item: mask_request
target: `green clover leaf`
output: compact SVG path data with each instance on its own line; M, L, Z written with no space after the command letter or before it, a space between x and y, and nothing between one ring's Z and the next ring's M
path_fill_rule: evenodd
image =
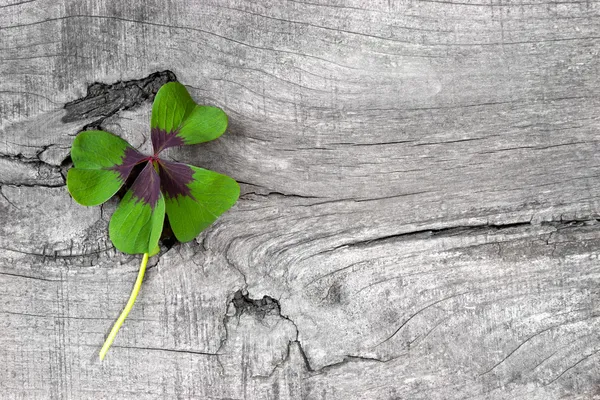
M94 206L107 202L126 182L134 180L111 218L109 225L109 236L115 247L122 252L130 254L144 254L138 277L129 301L113 328L100 353L100 358L103 359L124 320L131 309L139 291L148 259L159 251L158 243L161 235L166 214L176 238L181 242L190 241L236 203L240 192L239 186L233 178L215 172L181 163L164 160L159 157L161 151L169 147L201 143L216 139L225 132L228 122L227 116L220 108L197 105L181 83L171 82L160 87L153 104L151 122L151 137L154 153L151 157L141 154L124 140L111 133L103 131L83 131L75 138L71 151L74 167L69 170L67 176L67 187L74 200L85 206Z

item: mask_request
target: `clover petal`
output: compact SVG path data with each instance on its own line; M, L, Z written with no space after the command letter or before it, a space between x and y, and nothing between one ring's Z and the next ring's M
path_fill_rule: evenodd
M153 103L151 123L151 136L155 155L166 148L188 144L195 144L214 140L223 134L227 128L228 120L227 116L220 108L208 106L197 105L193 100L185 87L177 82L171 82L162 86L158 92Z
M108 132L102 131L84 131L75 138L71 151L71 155L74 165L67 173L67 187L72 197L80 204L90 206L102 204L114 195L125 182L135 164L139 163L144 157L134 149L124 140Z
M240 191L239 186L235 180L227 176L208 170L185 164L159 160L159 172L161 183L161 189L165 197L166 212L175 237L181 242L187 242L193 240L200 232L211 224L237 201Z
M165 202L160 190L160 179L152 162L148 162L142 170L129 190L125 195L111 219L109 225L109 235L116 248L122 252L130 254L146 253L155 254L163 227L165 211Z

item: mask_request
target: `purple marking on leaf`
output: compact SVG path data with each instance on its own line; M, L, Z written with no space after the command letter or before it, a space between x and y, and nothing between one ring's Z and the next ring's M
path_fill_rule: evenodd
M182 137L177 136L178 131L167 132L164 130L157 128L151 128L151 138L155 155L157 155L163 150L170 147L179 146L184 145L184 141Z
M116 165L110 168L110 169L118 172L123 182L126 181L134 166L146 159L147 157L130 147L127 147L120 165Z
M194 172L192 168L185 164L167 161L163 160L159 160L159 172L162 192L168 197L174 199L179 195L193 197L191 194L191 190L188 186L188 183L192 182Z
M148 204L154 209L160 195L160 178L156 171L152 162L147 162L145 166L138 176L131 188L134 197Z

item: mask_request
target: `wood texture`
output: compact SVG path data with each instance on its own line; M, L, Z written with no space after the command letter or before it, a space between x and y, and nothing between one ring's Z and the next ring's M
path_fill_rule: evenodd
M600 398L600 122L600 3L592 1L295 1L100 1L0 0L0 388L3 399L589 399ZM237 205L192 243L167 246L152 262L136 305L104 363L97 362L97 351L126 301L136 276L139 258L116 253L107 237L107 224L117 201L88 209L72 202L63 184L71 142L79 130L100 126L147 150L152 90L173 78L185 84L198 102L223 107L230 116L230 130L216 142L169 151L170 157L230 175L242 183L243 194Z

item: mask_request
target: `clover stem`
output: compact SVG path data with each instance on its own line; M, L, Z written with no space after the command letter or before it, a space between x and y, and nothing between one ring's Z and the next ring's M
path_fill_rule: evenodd
M111 346L119 330L123 324L134 304L141 287L149 257L149 253L144 253L142 261L135 284L128 301L125 307L117 320L113 326L99 353L100 360L103 360Z

